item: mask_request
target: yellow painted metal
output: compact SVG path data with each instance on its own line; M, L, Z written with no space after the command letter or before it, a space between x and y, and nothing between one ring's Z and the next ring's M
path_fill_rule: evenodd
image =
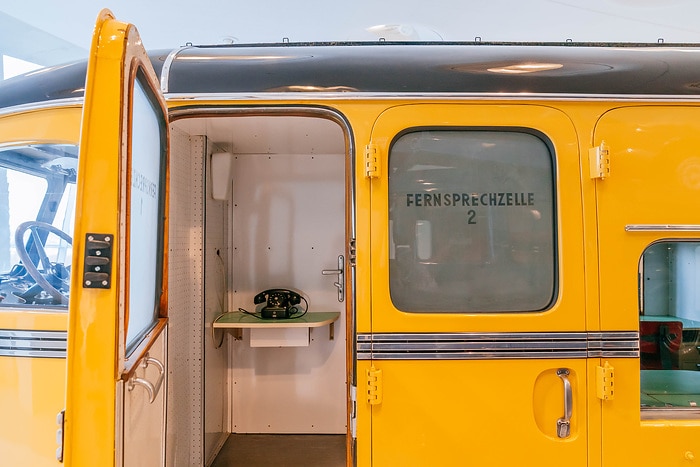
M363 379L358 375L366 375L371 367L371 363L367 361L358 361L356 370L359 379L358 383L357 400L356 409L357 409L356 432L356 464L359 466L372 466L371 435L372 431L371 426L372 420L371 416L372 412L372 406L366 402L366 398L362 394L362 389Z
M595 133L596 145L604 139L610 148L610 159L616 175L605 181L590 181L596 184L598 199L598 225L600 249L601 286L601 325L603 330L637 329L639 312L637 272L642 253L653 241L665 238L695 238L698 233L690 232L668 231L635 232L626 230L627 225L698 225L700 178L700 157L697 149L700 145L700 107L641 106L613 110L604 115L597 124Z
M0 145L6 145L28 143L78 144L82 109L78 106L36 110L0 116Z
M585 360L570 361L554 360L543 362L534 360L516 361L499 360L444 361L384 361L373 364L383 372L384 398L382 404L372 406L372 466L396 465L407 466L506 466L510 465L535 466L559 466L564 458L568 466L587 466L586 393L586 375ZM564 412L563 386L556 374L557 368L569 368L574 400L571 423L571 435L564 440L556 436L557 421Z
M596 186L597 197L600 289L600 321L602 330L638 329L639 313L638 278L639 262L644 250L653 242L664 239L697 239L697 232L665 230L637 231L626 227L644 225L698 225L700 160L697 149L700 145L700 108L689 106L658 106L635 106L612 110L601 117L595 129L593 146L605 140L610 148L610 157L615 176L605 181L589 181ZM638 359L609 359L615 370L615 400L600 401L602 426L602 465L669 466L692 465L690 457L697 457L700 435L700 420L667 419L642 422L640 408L640 368Z
M137 67L148 71L152 86L155 82L154 74L136 29L131 25L116 20L108 10L103 10L97 19L88 66L80 146L79 177L76 211L81 215L76 216L68 343L68 384L66 397L65 462L72 466L115 465L116 427L115 415L116 387L124 362L125 317L123 291L128 263L124 252L125 224L126 162L128 158L129 98ZM113 252L112 285L109 289L82 289L84 240L87 233L104 233L114 236Z
M4 310L0 311L0 329L15 330L67 331L68 318L68 314L64 312L59 312L43 310L30 310Z
M0 464L16 466L55 466L60 465L56 459L56 415L63 409L65 401L65 382L66 360L62 358L7 357L0 357L0 409L4 422L0 424ZM81 107L67 107L20 112L0 117L0 145L6 146L31 143L78 144ZM0 311L0 329L27 331L67 331L68 315L65 310L30 310L3 307Z
M55 455L58 445L56 441L56 417L64 405L65 358L43 358L11 357L0 357L0 412L4 421L0 424L0 466L58 466Z

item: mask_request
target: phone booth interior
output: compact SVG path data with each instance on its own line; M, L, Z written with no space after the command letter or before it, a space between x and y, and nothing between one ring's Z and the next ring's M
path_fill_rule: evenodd
M341 125L329 119L312 116L235 116L204 119L184 119L174 123L173 146L192 147L195 138L205 159L204 219L205 375L205 419L221 419L220 413L229 414L221 423L223 431L235 434L340 434L344 449L347 424L345 305L343 273L346 238L345 220L346 204L346 141ZM328 323L303 325L298 323L331 313L335 317ZM239 319L240 325L221 324Z

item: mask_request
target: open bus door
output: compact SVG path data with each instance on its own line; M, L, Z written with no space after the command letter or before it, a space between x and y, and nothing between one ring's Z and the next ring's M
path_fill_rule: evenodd
M167 342L166 240L167 236L166 205L168 138L165 104L158 90L157 79L134 26L116 20L109 11L103 9L97 20L89 58L81 132L77 205L67 353L67 386L64 425L64 462L72 466L145 465L164 465L165 413Z
M531 105L442 105L425 104L392 107L379 116L372 131L367 174L371 179L372 302L371 333L358 333L358 377L366 377L367 397L357 405L370 413L371 449L358 445L360 461L377 465L553 465L566 458L566 465L585 466L588 462L586 371L587 345L584 288L579 273L583 269L581 213L578 195L579 159L574 128L565 114L549 108Z

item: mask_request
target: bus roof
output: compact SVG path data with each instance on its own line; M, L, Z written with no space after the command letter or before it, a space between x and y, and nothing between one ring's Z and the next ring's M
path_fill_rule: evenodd
M691 98L700 95L700 47L688 44L592 44L570 43L551 44L513 43L412 43L375 42L371 43L297 43L183 47L173 51L158 51L150 55L166 95L304 93L352 93L389 95L412 94L472 94L569 97L581 96L620 97L650 96ZM82 62L38 70L0 83L0 108L57 99L82 97L87 63Z

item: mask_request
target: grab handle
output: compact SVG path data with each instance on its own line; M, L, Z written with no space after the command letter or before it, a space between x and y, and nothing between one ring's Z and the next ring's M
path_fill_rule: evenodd
M153 357L146 355L142 362L142 366L145 370L151 363L159 369L159 375L155 385L145 379L134 376L130 379L127 386L129 391L132 391L137 384L145 388L149 396L149 403L153 403L158 394L164 380L165 372L164 366L160 361Z
M568 377L570 373L568 369L562 368L557 370L557 374L561 379L564 385L564 417L557 419L557 434L559 438L567 438L570 434L570 421L572 414L573 397L572 394L572 387Z

